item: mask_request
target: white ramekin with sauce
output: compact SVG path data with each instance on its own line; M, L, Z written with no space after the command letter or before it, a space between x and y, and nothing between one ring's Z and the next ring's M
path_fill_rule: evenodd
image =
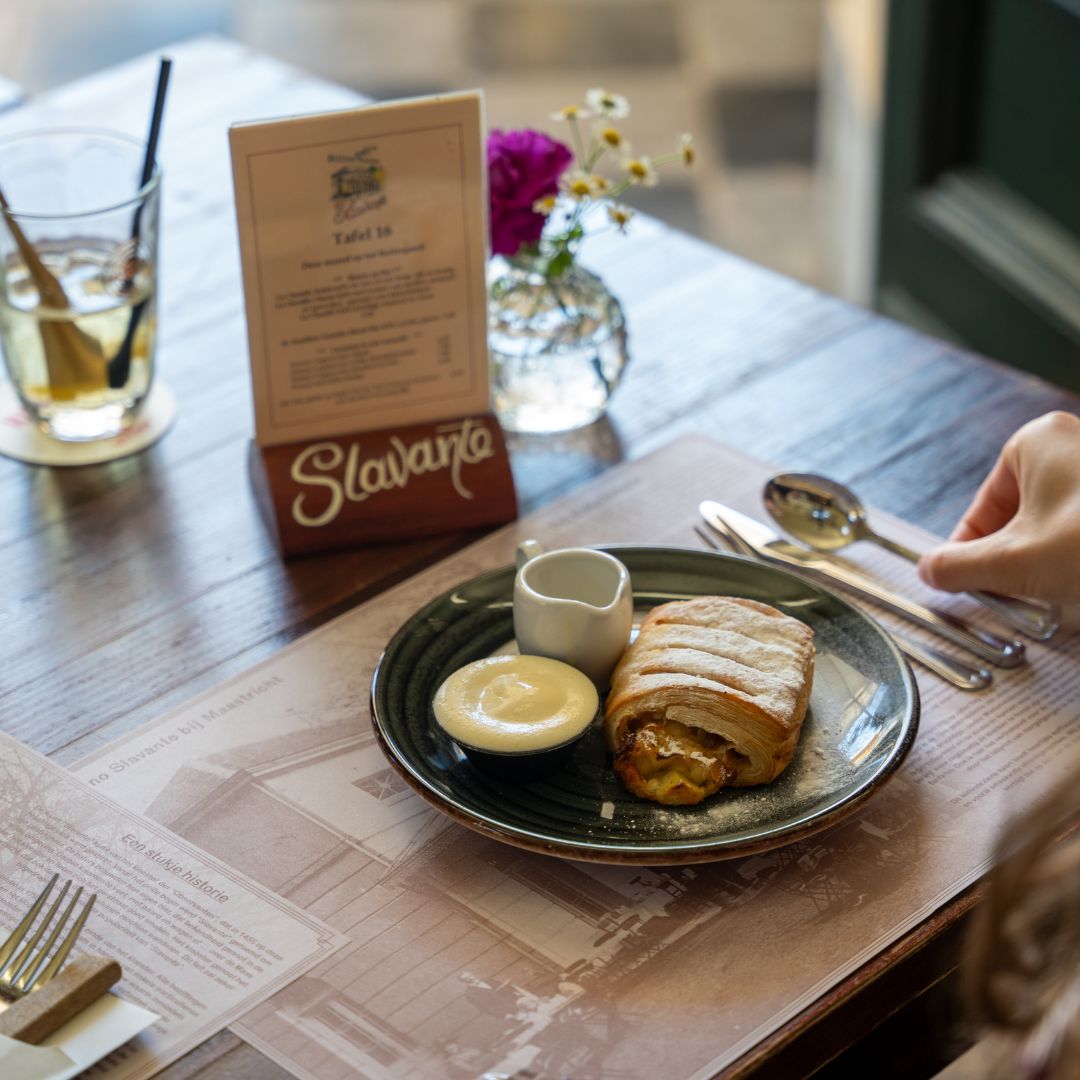
M464 752L478 766L520 776L546 771L564 764L576 742L589 730L598 713L599 697L593 682L583 673L565 663L545 657L507 654L480 659L455 671L439 686L432 703L437 724Z

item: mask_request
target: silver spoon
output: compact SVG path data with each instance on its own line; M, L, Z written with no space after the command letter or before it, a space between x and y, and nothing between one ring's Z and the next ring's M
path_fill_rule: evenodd
M763 495L765 508L786 532L819 551L834 552L860 540L868 540L913 562L919 561L919 553L876 532L869 524L865 508L854 492L839 483L815 474L787 473L772 477L766 484ZM1054 607L1039 602L973 591L971 596L1021 631L1038 640L1047 640L1059 629L1059 613Z

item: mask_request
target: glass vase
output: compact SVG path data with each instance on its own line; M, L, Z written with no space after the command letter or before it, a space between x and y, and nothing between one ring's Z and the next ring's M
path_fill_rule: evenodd
M494 410L505 430L526 433L553 433L571 430L592 423L603 414L627 364L627 334L622 307L599 277L575 263L554 279L549 279L529 260L509 260L497 273L489 288L489 340Z

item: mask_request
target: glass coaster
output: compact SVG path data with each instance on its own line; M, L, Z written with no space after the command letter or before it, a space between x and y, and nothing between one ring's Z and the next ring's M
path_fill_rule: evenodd
M63 442L45 435L30 421L10 383L0 384L0 454L29 463L56 466L72 466L100 463L134 454L153 444L169 429L176 415L175 398L166 384L156 379L139 415L128 429L114 438L85 442Z

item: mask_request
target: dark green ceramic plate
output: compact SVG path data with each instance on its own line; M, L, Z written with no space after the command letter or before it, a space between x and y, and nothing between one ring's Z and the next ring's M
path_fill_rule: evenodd
M918 688L905 662L879 625L836 596L785 572L738 557L682 549L618 546L606 548L629 567L639 614L662 602L706 594L736 595L767 602L813 627L817 652L812 700L793 762L777 780L763 787L725 790L696 807L666 807L630 796L615 777L598 726L576 746L567 766L530 783L505 780L475 769L435 725L430 704L437 686L457 667L505 648L512 639L512 567L497 570L457 586L416 613L393 637L378 665L372 685L372 715L379 742L392 764L423 798L461 824L501 841L560 857L601 862L658 865L711 861L767 850L811 834L839 821L875 792L903 760L915 737L919 708Z

